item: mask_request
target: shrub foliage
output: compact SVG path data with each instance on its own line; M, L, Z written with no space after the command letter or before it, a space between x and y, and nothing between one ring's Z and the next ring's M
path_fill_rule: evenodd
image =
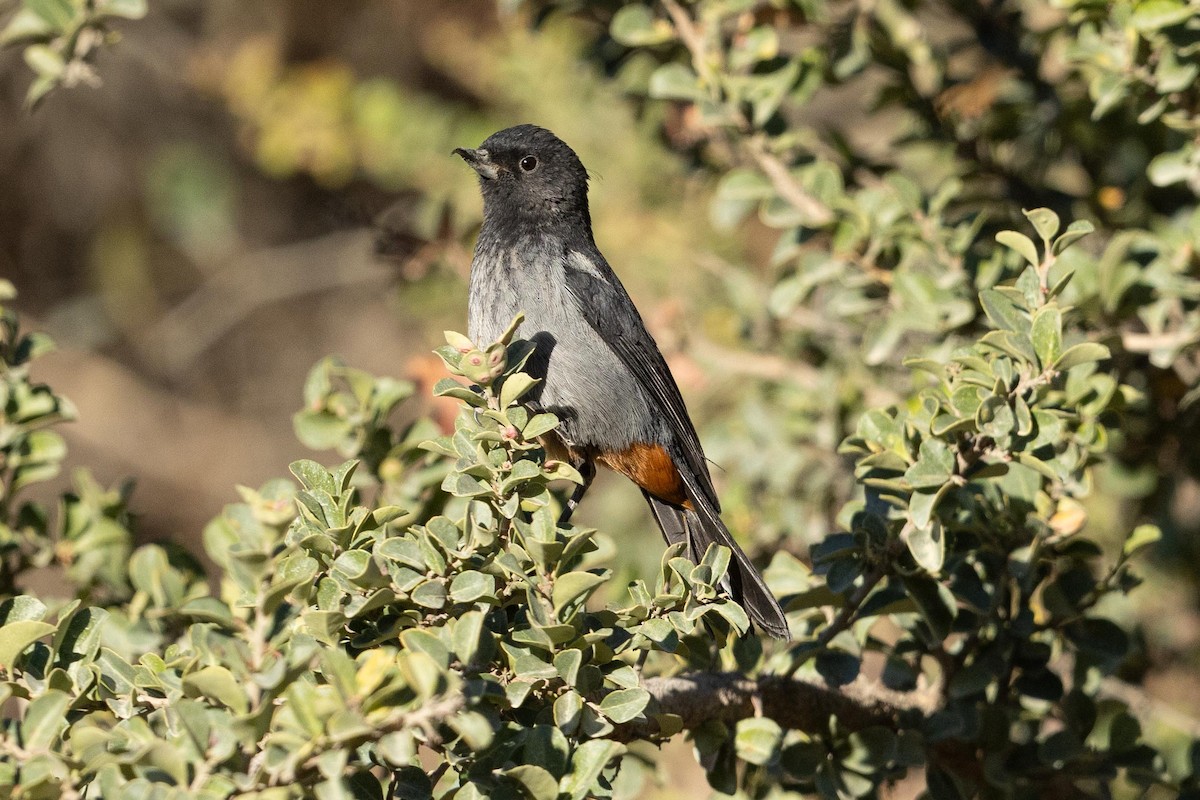
M761 643L738 606L717 589L730 555L719 547L694 564L668 548L650 580L615 581L611 540L591 529L558 526L559 486L580 480L568 465L546 460L536 438L555 427L520 403L532 384L518 320L501 342L472 343L457 333L438 351L452 377L435 389L461 404L451 432L424 419L396 428L391 413L414 392L330 358L316 365L294 422L298 438L349 460L331 470L310 460L291 465L292 476L241 493L203 533L209 576L185 552L157 544L133 546L126 488L106 490L85 473L54 503L29 494L56 473L65 453L53 426L72 417L71 403L36 382L29 367L50 342L20 331L5 285L0 314L0 790L20 797L635 798L654 752L647 746L687 736L717 790L756 798L878 796L892 780L920 772L932 798L1200 796L1200 747L1189 733L1150 719L1138 699L1138 664L1144 657L1129 595L1139 584L1138 557L1160 537L1159 527L1092 515L1097 480L1151 473L1125 496L1128 519L1160 521L1171 483L1197 471L1194 455L1164 461L1162 442L1186 442L1200 395L1200 161L1197 140L1195 4L1175 2L955 4L700 0L688 4L508 2L538 20L571 18L592 46L588 52L714 181L712 220L719 227L760 226L775 242L767 270L714 269L728 298L732 353L723 365L740 382L737 414L744 422L714 431L717 458L731 466L728 513L746 529L752 550L772 553L767 579L783 600L795 639L787 644ZM9 23L9 40L25 43L31 64L67 41L51 32L13 36L13 25L73 4L27 0ZM858 123L884 136L887 149L838 126L829 98L869 94ZM69 589L37 598L26 584L37 574L60 576Z

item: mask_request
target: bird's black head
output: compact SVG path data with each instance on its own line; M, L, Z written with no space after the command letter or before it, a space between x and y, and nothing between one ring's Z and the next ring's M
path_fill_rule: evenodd
M524 124L502 130L488 137L477 150L457 148L454 153L462 157L479 175L485 206L485 218L502 217L547 221L557 218L588 218L587 199L587 172L575 152L552 132L537 126Z

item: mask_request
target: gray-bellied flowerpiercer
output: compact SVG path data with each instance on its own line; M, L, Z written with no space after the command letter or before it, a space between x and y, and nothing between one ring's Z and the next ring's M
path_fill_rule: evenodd
M489 342L500 336L518 311L526 314L521 334L536 345L526 369L541 381L531 394L531 403L557 415L561 422L546 450L573 463L585 478L564 510L564 521L585 493L597 462L625 475L640 487L668 543L686 541L688 557L697 562L712 542L731 548L733 559L725 587L761 629L775 637L788 638L788 625L778 603L719 517L720 507L700 442L669 368L626 291L594 242L588 210L588 174L574 151L550 131L531 125L520 125L492 134L479 148L454 150L479 174L485 212L471 268L469 295L469 334L475 342Z

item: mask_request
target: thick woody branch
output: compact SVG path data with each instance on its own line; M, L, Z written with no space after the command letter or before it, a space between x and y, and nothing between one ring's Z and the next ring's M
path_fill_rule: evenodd
M738 673L700 673L686 676L652 678L645 681L644 687L657 701L659 712L680 716L684 729L694 729L709 721L736 722L742 719L761 716L770 718L785 728L815 733L825 731L834 716L843 730L860 730L881 725L896 730L913 723L926 713L922 697L891 692L882 688L853 685L837 690L798 678L771 676L752 679ZM624 725L618 735L628 739L652 736L658 732L656 724L652 722Z

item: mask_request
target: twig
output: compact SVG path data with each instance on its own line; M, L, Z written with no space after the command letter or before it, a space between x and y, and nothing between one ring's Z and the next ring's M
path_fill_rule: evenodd
M881 567L877 567L863 577L863 582L853 593L831 623L823 630L816 640L818 647L822 648L828 645L833 638L852 624L858 611L862 604L885 575L885 570Z
M663 6L672 21L680 38L690 55L697 72L714 97L718 97L719 87L708 59L708 53L703 34L683 7L675 0L662 0Z
M803 188L790 172L787 166L776 156L768 151L761 137L753 137L745 141L745 150L771 182L778 194L806 217L807 223L811 226L823 225L835 219L833 211Z
M1122 348L1128 352L1144 354L1160 349L1171 349L1187 347L1200 341L1200 331L1181 330L1156 334L1125 331L1121 333Z

